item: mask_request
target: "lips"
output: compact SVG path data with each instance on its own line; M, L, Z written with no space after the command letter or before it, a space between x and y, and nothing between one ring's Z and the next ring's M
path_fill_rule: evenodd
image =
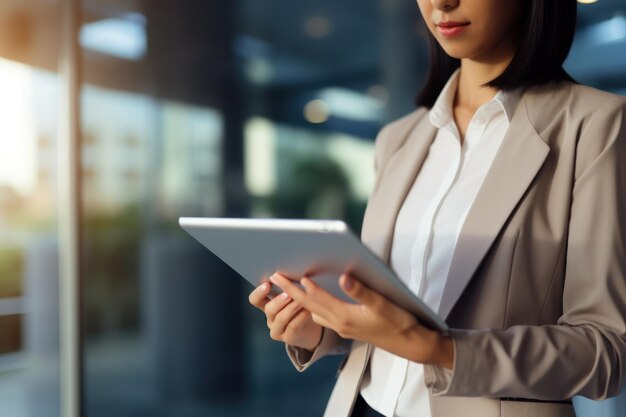
M443 21L437 24L437 26L443 27L447 27L464 26L469 25L469 22L463 22L447 21Z
M462 22L449 21L445 22L440 22L436 25L439 31L443 36L450 37L454 37L459 35L464 32L470 23L468 22Z

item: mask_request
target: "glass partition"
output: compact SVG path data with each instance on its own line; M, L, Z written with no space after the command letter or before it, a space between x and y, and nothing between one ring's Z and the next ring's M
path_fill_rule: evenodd
M59 93L59 81L56 73L58 49L57 24L58 4L54 1L21 1L5 0L0 5L0 152L0 415L16 417L60 416L59 344L58 241L56 202L56 148Z
M197 1L83 1L80 39L83 56L82 120L83 124L84 238L84 268L83 303L86 413L89 417L106 416L286 415L296 410L303 416L321 416L341 357L322 361L305 374L297 374L286 357L283 346L270 340L262 314L247 304L248 287L222 263L178 229L179 216L342 218L358 233L373 179L373 140L382 123L410 112L427 68L425 41L416 6L413 2L342 0L302 3L277 0ZM616 91L626 86L616 67L610 85L607 64L601 70L587 67L582 57L599 42L606 46L605 59L614 60L613 50L626 48L619 38L620 16L611 21L611 40L597 38L596 25L614 16L620 5L581 5L581 31L568 66L579 80Z

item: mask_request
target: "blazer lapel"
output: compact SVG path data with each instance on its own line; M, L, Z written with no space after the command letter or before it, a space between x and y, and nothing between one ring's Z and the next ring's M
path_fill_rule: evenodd
M378 174L381 182L377 185L375 193L370 199L364 218L362 232L362 241L385 262L388 263L390 251L397 215L424 161L436 133L436 129L429 120L427 112L423 112L421 116L406 125L395 133L406 138L403 143L391 156L384 166L384 172ZM419 134L412 133L419 130Z
M438 314L445 320L454 306L488 251L507 219L522 197L546 159L550 149L548 145L537 132L529 119L527 105L527 93L521 99L508 130L461 229L457 244L453 255Z

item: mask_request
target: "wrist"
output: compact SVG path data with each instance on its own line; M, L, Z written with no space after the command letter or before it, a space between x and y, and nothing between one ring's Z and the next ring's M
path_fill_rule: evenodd
M449 336L446 336L439 334L439 340L436 356L437 356L435 364L443 367L449 369L453 369L454 365L455 353L455 348L453 339Z
M449 369L453 369L454 365L455 348L453 340L450 336L445 336L438 332L423 327L418 325L408 334L408 340L405 341L404 345L410 347L411 351L405 357L410 360L418 363L442 366Z
M311 346L303 347L306 350L312 353L319 347L322 341L324 332L324 327L320 326L319 337L319 338L316 343L312 344Z

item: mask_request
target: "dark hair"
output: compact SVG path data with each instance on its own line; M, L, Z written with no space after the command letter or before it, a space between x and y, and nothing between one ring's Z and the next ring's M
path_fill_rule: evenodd
M516 53L508 66L502 74L484 85L504 90L511 90L519 87L545 84L555 81L565 80L575 82L563 68L563 63L569 53L573 40L576 27L577 7L577 0L520 0L524 3L523 20L520 27L521 35ZM424 86L416 99L416 105L431 108L451 75L460 65L460 60L450 57L443 49L432 34L428 31L430 58L430 69Z

